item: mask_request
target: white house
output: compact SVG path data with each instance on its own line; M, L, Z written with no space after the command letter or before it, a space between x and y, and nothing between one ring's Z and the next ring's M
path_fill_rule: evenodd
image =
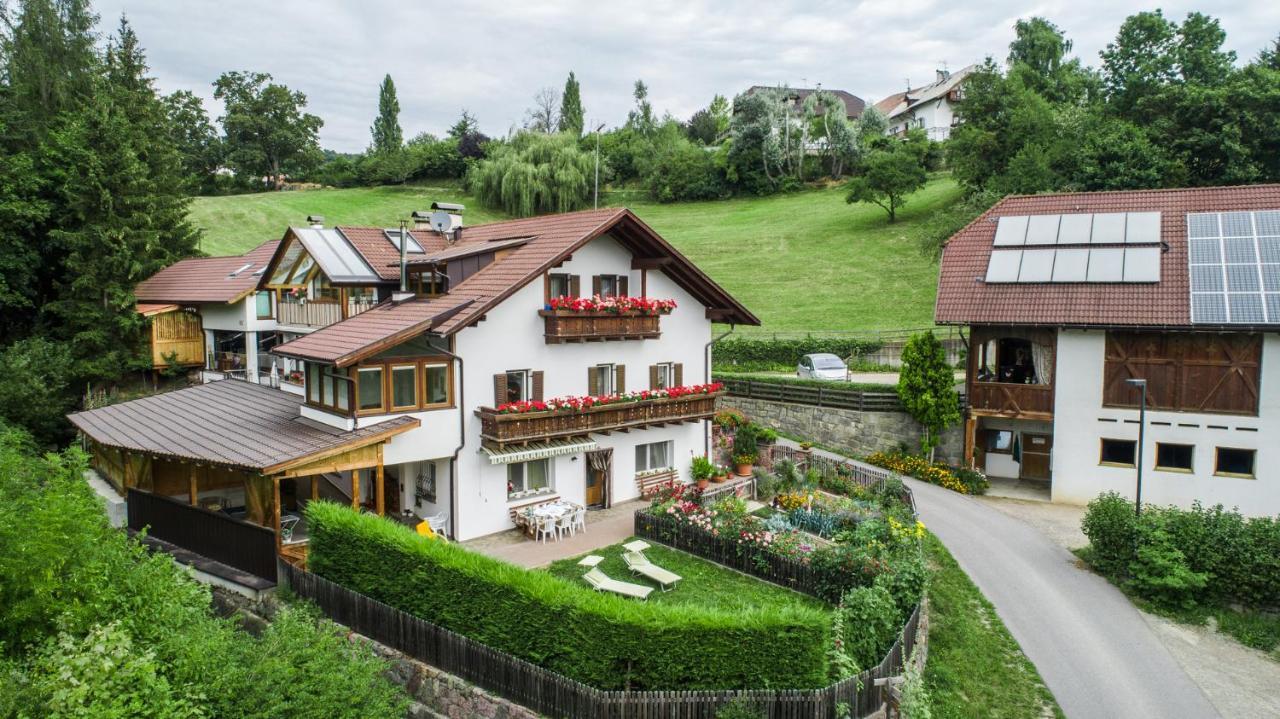
M887 135L902 136L912 129L923 128L930 140L943 141L948 139L952 128L959 122L954 111L956 104L963 98L963 83L976 67L971 65L955 72L938 70L933 83L894 94L879 101L874 106L888 117Z
M1138 461L1142 462L1142 501L1157 504L1222 504L1252 516L1280 514L1280 459L1273 439L1280 427L1280 214L1280 185L1008 197L948 241L943 255L936 312L937 322L970 327L965 457L989 475L1041 486L1054 502L1084 504L1105 490L1135 496ZM1138 447L1140 390L1131 380L1146 380L1147 400L1143 445Z

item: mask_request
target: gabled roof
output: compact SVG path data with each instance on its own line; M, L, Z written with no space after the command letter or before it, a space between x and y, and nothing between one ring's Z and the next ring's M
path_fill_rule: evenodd
M662 270L715 314L717 321L758 325L760 320L627 209L611 208L544 216L465 227L462 240L451 248L502 246L510 251L505 257L482 268L441 297L416 299L397 304L387 303L272 349L276 354L345 366L426 331L447 337L474 322L506 298L570 256L578 248L608 232L637 257L670 259ZM517 245L506 242L514 238L525 240Z
M854 119L861 115L867 103L861 98L846 91L822 88L823 91L831 93L841 100L845 106L847 118ZM745 94L751 94L768 90L782 90L787 96L795 99L797 106L801 105L808 96L818 91L818 88L799 88L764 86L757 85L749 88Z
M1050 326L1191 327L1187 213L1280 210L1280 185L1271 185L1014 196L1005 198L946 242L941 262L935 318L939 324L1002 324ZM1005 216L1124 212L1161 212L1159 238L1168 248L1161 256L1158 283L990 283L985 280L999 218Z
M889 119L899 116L918 105L944 96L960 84L976 69L976 65L969 65L929 84L891 95L875 104L876 108L884 112Z
M260 276L256 273L264 268L275 252L280 241L271 240L242 255L233 256L184 259L160 271L137 285L134 294L138 302L150 304L169 303L231 303L239 300L256 289Z
M90 439L107 446L183 460L240 468L270 474L284 466L375 443L420 425L420 420L406 415L351 431L342 430L299 416L303 397L247 381L227 379L67 415L72 423Z
M387 239L387 231L381 228L344 226L339 226L338 229L378 275L383 282L399 282L399 250L397 245ZM409 231L410 236L428 253L445 249L446 243L439 233L432 231ZM407 251L406 256L408 261L417 261L424 257L422 253Z

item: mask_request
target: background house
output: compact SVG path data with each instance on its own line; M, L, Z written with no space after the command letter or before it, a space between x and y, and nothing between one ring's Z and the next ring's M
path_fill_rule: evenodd
M930 140L941 141L948 139L951 129L958 121L954 113L955 105L963 98L963 83L977 66L971 65L954 72L937 69L935 82L891 95L876 103L875 107L886 115L888 122L887 134L894 136L904 136L909 129L922 128Z
M1253 516L1280 513L1280 475L1273 438L1280 426L1280 222L1280 185L1008 197L948 241L943 254L936 311L937 322L970 327L967 387L966 458L987 473L1041 487L1053 501L1081 504L1108 490L1133 497L1139 453L1143 467L1143 500L1159 504L1221 503ZM1138 452L1139 394L1129 379L1146 379L1148 390L1146 445Z
M751 86L745 94L750 95L765 91L776 90L781 91L794 112L800 115L805 100L808 96L820 90L816 88L799 88L768 86ZM861 115L866 105L863 99L844 90L821 88L821 90L833 94L844 103L846 110L846 115L849 120L855 120Z

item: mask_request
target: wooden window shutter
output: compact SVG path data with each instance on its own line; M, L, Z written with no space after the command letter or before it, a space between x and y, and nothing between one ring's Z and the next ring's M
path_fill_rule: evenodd
M508 390L507 385L507 377L505 373L494 374L494 406L495 408L506 402L507 394Z
M629 279L627 275L622 275L617 278L616 282L617 292L618 296L624 297L629 296L628 291L628 283Z
M598 396L600 388L599 385L598 368L593 366L588 368L588 396Z
M657 389L658 379L658 365L649 365L649 390Z
M580 296L580 275L571 275L569 279L569 294L574 297Z
M601 291L601 276L595 274L592 278L592 296L600 295Z
M543 388L544 382L544 375L543 371L535 371L531 373L532 375L532 400L537 401L542 401L544 392Z
M673 386L684 386L683 377L683 363L675 363L673 371Z
M625 365L619 364L615 366L615 383L614 392L620 394L626 391L625 374Z

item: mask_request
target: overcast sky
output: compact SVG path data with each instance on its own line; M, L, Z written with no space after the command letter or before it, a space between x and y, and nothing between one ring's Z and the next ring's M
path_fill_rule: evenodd
M1042 14L1057 23L1074 42L1074 53L1093 66L1125 16L1154 6L1118 0L965 1L881 0L858 2L746 2L655 1L627 4L596 0L549 2L337 0L97 0L101 31L113 30L121 13L129 15L163 92L188 89L205 98L211 117L221 112L212 99L211 83L223 70L259 70L309 97L309 110L324 119L320 144L329 149L356 152L367 147L381 77L390 72L397 86L406 138L423 131L441 135L465 107L477 116L485 133L501 136L520 123L535 91L544 85L560 89L570 69L579 77L588 121L616 125L625 120L634 79L645 79L655 108L685 119L719 92L729 97L755 83L844 89L872 102L905 87L927 83L944 63L953 70L991 55L1004 58L1016 18ZM1166 16L1180 19L1196 8L1218 17L1227 32L1229 48L1248 60L1280 32L1280 2L1269 0L1163 3Z

